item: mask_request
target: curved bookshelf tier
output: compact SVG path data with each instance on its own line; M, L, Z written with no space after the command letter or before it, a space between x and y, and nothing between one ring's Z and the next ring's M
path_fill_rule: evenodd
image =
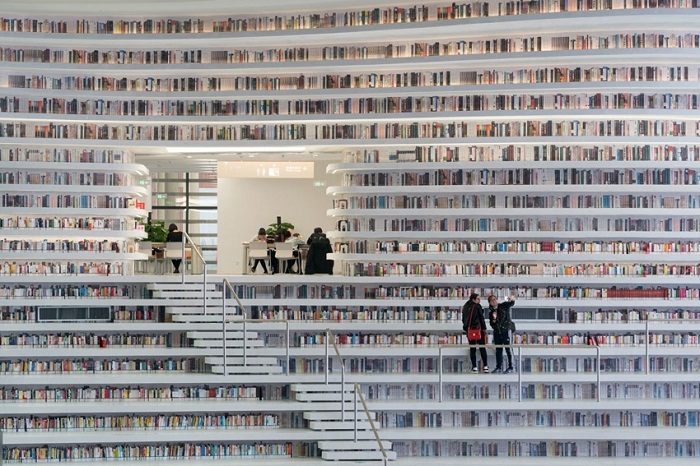
M96 360L104 359L121 358L178 357L196 357L207 356L211 354L211 349L201 348L168 347L151 345L130 345L126 346L110 345L106 348L85 345L85 347L79 347L71 348L59 346L52 346L48 348L34 347L11 349L0 349L0 358L25 359L41 360L48 358L56 359L61 358L71 359L76 358L88 358Z
M45 121L47 115L60 115L63 122L82 122L87 118L116 123L151 121L155 123L171 123L173 118L188 122L212 123L224 120L236 123L263 120L313 122L318 121L318 115L325 115L329 121L352 121L401 122L419 120L457 118L467 121L489 118L510 119L516 112L532 119L563 117L582 119L600 115L611 117L639 117L646 110L663 110L665 115L683 119L688 111L697 110L697 94L683 93L660 93L645 95L629 93L611 93L579 94L565 99L560 91L553 95L541 94L518 95L514 99L509 92L494 95L467 93L454 97L454 90L447 96L432 95L425 97L377 97L288 100L257 98L246 100L216 99L196 100L158 98L153 100L83 100L59 98L45 98L41 102L17 97L0 97L0 105L26 120Z
M661 144L679 146L691 145L695 146L700 145L700 137L685 137L675 136L653 137L592 136L570 137L551 136L544 139L519 137L465 138L350 139L307 139L285 140L245 140L245 149L254 152L260 148L278 148L282 151L291 145L296 146L301 145L308 150L341 151L349 147L364 148L399 148L408 147L413 148L417 145L448 146L462 145L479 147L497 144L530 145L537 142L546 144L565 145L608 144ZM144 149L162 148L164 144L186 153L192 147L203 148L210 148L216 152L236 147L243 141L217 140L188 141L180 140L118 140L119 144L126 148L135 149L146 148ZM32 144L50 144L54 146L73 146L81 141L76 139L22 138L4 138L8 143L16 145ZM117 140L82 139L86 145L100 147L112 147Z
M54 184L6 184L1 184L6 193L22 192L35 193L46 193L48 189L55 194L62 194L66 193L75 194L84 194L88 192L93 196L103 194L126 194L134 196L144 197L150 192L147 188L139 186L121 186L99 185L82 185L78 184L72 185L62 184L64 185Z
M382 424L381 438L393 440L400 457L423 454L439 465L433 445L451 446L441 452L488 457L490 443L509 464L574 446L593 456L618 456L628 447L638 456L677 455L676 462L696 459L700 390L697 378L700 316L698 190L700 164L698 3L673 0L669 3L479 2L452 5L441 0L406 7L416 17L357 26L284 29L279 19L294 12L291 22L312 16L325 26L331 7L315 0L301 12L285 1L274 8L274 30L234 31L272 20L259 4L250 15L176 15L182 5L173 2L169 25L180 33L123 33L118 17L57 14L51 21L22 14L22 24L0 18L3 63L0 75L0 170L11 176L42 173L121 174L133 184L148 171L120 148L149 155L169 150L251 152L302 147L309 154L338 152L338 163L329 165L329 232L337 271L350 275L228 276L249 316L262 319L244 327L257 338L246 354L273 358L283 373L224 376L224 350L239 346L221 338L221 300L212 297L204 309L185 300L153 296L151 282L176 289L180 276L126 276L135 260L147 259L131 240L146 236L136 222L146 216L143 186L3 185L15 205L43 191L97 195L119 208L4 207L0 223L9 250L0 252L0 329L3 401L4 417L117 415L139 420L146 413L270 413L299 428L227 429L113 430L5 433L5 461L18 462L44 447L153 446L255 443L260 449L281 442L301 442L317 457L317 440L337 438L338 432L308 430L303 411L339 409L326 400L320 407L299 406L292 383L325 383L326 330L333 330L348 373L331 357L329 381L359 383ZM513 374L472 374L461 320L464 303L472 292L500 297L515 295L513 344L520 371ZM441 184L436 177L417 187L362 180L369 175L408 176L436 173L539 173L536 183ZM111 306L115 322L41 322L38 307L75 308ZM483 417L480 427L394 428L399 416L419 413ZM246 401L197 399L195 394L151 403L140 393L179 393L178 387L216 390L234 384L251 391ZM671 417L677 424L598 426L575 421L575 416L615 415ZM131 361L178 359L165 370L83 370L75 361ZM578 171L599 175L648 173L625 184L605 180L576 185L549 180L549 174ZM121 252L73 252L31 251L38 239L90 246L109 238ZM103 348L54 345L87 335L91 338L133 336L137 344ZM88 273L25 275L12 273L50 260ZM596 245L609 253L554 253L549 241ZM137 399L88 400L72 392L101 393L115 389L139 391ZM230 300L225 311L232 318L226 338L241 334L240 311ZM556 199L586 196L596 208L560 208ZM52 387L67 400L20 401L25 394L50 393ZM397 13L404 7L382 0L368 15ZM539 252L483 252L468 241L520 251L531 246ZM436 20L439 11L470 10L469 18ZM635 242L666 248L664 253L614 253L638 249ZM515 198L535 200L541 208L507 208ZM538 423L501 425L503 412ZM442 207L446 197L469 197L459 208ZM423 197L432 208L410 208L409 196ZM402 208L371 208L381 195ZM28 372L13 363L38 363L44 372ZM127 27L150 20L137 8ZM396 390L409 392L396 403L383 394ZM63 228L15 228L19 225L54 225L54 216ZM422 253L389 253L410 243ZM74 371L53 371L58 357ZM206 277L221 292L223 276ZM604 208L603 198L621 201L618 207ZM442 247L474 252L434 253ZM676 176L676 181L660 181L659 173ZM188 275L188 287L203 279ZM62 33L42 32L55 24Z
M588 262L621 264L632 263L638 264L651 263L689 263L698 264L699 253L669 253L665 252L651 253L622 253L618 254L608 253L559 253L537 252L526 253L508 252L493 252L489 253L469 252L378 252L374 253L335 253L327 255L330 259L363 262L389 262L393 263L404 262L435 262L439 263L456 262L481 263L479 262L546 263L590 263Z
M145 260L149 257L144 253L123 253L112 251L53 251L49 250L45 251L29 251L25 250L19 251L12 251L2 250L0 253L0 260L5 261L10 261L25 260L34 261L43 259L49 261L63 261L98 260L120 261L127 260Z
M35 334L39 335L46 334L67 334L71 333L82 334L92 333L97 334L113 334L121 332L130 332L144 334L157 334L169 332L198 331L221 331L221 323L189 323L185 324L179 323L151 322L125 322L51 322L50 327L43 323L28 322L24 323L4 322L0 330L0 334L18 334L22 335ZM103 305L109 298L103 298L102 301L93 300L91 305ZM4 300L2 305L6 305L7 300ZM46 300L54 300L59 298L50 298ZM53 303L45 303L53 306Z
M519 161L497 160L487 161L413 162L341 163L332 163L327 166L327 174L345 174L387 172L400 174L407 172L422 172L438 170L528 170L553 170L557 169L604 170L669 169L673 170L682 169L700 170L700 159L684 161L650 161L638 160L602 161L598 160L580 161L561 161L535 160ZM327 194L343 193L357 186L336 186L327 188ZM433 186L423 186L423 188L437 189ZM614 189L614 185L609 187Z
M540 231L536 230L528 231L492 231L488 230L480 231L387 231L331 231L326 234L332 240L414 240L429 240L433 241L460 240L464 241L473 240L482 240L487 233L490 240L525 240L562 241L580 240L584 237L589 239L594 238L600 240L636 240L651 241L661 239L668 239L669 231L584 231L579 230L559 231ZM698 238L698 231L673 231L673 237L678 240L691 240Z
M603 80L588 82L522 83L492 84L460 84L459 72L455 72L456 83L436 83L432 85L411 85L395 87L388 83L383 88L368 79L357 83L357 87L341 87L323 88L323 76L317 76L314 88L311 81L298 89L251 90L236 88L226 89L226 84L219 85L220 89L167 91L161 90L155 84L145 85L139 90L102 90L74 89L69 87L47 88L57 78L41 79L42 85L37 88L8 87L3 89L2 98L21 98L24 104L39 94L45 98L65 99L70 98L82 98L91 100L98 93L105 104L110 101L117 102L136 99L145 103L179 101L183 102L206 101L233 101L244 102L248 99L273 99L281 103L325 99L337 99L382 98L389 97L408 98L468 96L495 96L515 94L528 94L551 97L563 93L586 96L640 93L650 93L656 96L662 88L664 93L693 94L697 91L697 81L663 81L647 82L630 80L625 82ZM232 85L244 86L244 82L231 77ZM9 78L0 75L0 80ZM280 104L280 112L284 109Z
M574 24L580 32L596 32L601 30L612 30L627 31L642 27L645 31L694 28L699 13L691 8L669 8L665 9L654 9L651 16L648 11L633 9L594 11L564 11L501 15L494 17L455 18L455 19L363 25L359 27L345 26L325 28L294 29L270 31L204 32L181 34L124 34L48 33L53 44L64 47L75 47L84 46L86 39L96 46L136 49L147 47L175 48L196 46L215 47L264 47L278 45L282 42L293 46L310 45L344 44L350 35L361 35L363 44L385 40L388 30L397 41L413 40L417 37L434 40L446 37L463 35L466 29L471 37L489 36L493 34L495 23L499 26L508 25L498 32L507 35L540 33L552 29L566 30ZM45 38L47 33L19 32L0 32L0 38L8 45L24 45L35 44ZM663 25L658 24L662 17Z
M305 73L327 73L329 64L320 61L297 62L237 63L234 72L230 64L190 63L159 65L72 64L67 63L3 62L3 69L12 74L19 72L42 72L74 75L84 73L128 76L141 76L145 73L152 77L169 77L175 75L184 75L192 77L202 77L214 75L244 75L250 73L290 74ZM592 49L583 51L577 50L506 53L498 53L498 64L503 67L524 66L541 66L542 62L552 65L580 65L613 66L623 63L637 63L641 61L656 65L676 65L696 62L698 52L693 49L678 48L638 49ZM343 60L333 61L334 72L344 73L353 72L374 72L378 69L388 69L412 71L419 70L425 71L433 70L437 67L483 66L492 67L494 62L494 53L474 55L429 56L414 58L381 58L361 60Z
M145 231L133 229L119 230L106 229L60 228L0 228L0 237L5 238L25 238L46 239L53 241L64 239L68 236L76 237L75 233L79 233L79 236L89 239L121 239L125 238L144 239L147 237Z
M148 213L144 209L126 208L76 208L36 207L4 207L2 213L6 215L45 215L49 212L58 217L70 216L74 215L88 217L130 217L135 218L142 217L146 217Z
M242 75L212 78L202 77L137 77L133 79L99 76L68 77L45 75L0 75L0 82L7 85L6 92L11 96L36 96L38 92L56 99L57 93L76 92L75 96L91 96L98 92L106 98L121 96L141 97L150 95L163 96L166 103L169 97L205 98L209 96L227 95L233 91L238 98L264 97L297 99L315 97L327 99L335 96L364 97L376 93L401 95L414 89L417 93L416 99L441 95L442 91L453 90L459 94L488 96L498 91L522 94L536 92L548 95L553 89L572 90L575 103L584 93L605 90L622 92L621 96L626 98L630 92L644 93L661 90L680 92L694 90L698 68L677 65L641 66L576 66L503 69L434 69L427 71L337 74L310 74L295 76ZM6 97L1 101L10 110L16 110L15 97ZM592 100L593 105L603 106L601 101ZM37 108L44 107L43 99Z
M686 217L691 218L697 214L697 209L691 208L657 208L651 209L637 208L619 208L611 206L610 208L552 208L548 207L536 208L480 208L464 209L452 208L434 209L430 208L426 209L331 209L326 212L331 217L349 218L362 217L367 218L398 217L411 218L434 217L458 217L465 218L486 217L497 218L495 217L514 218L529 217L546 218L570 216L599 218L604 217Z
M75 373L56 374L50 373L33 375L3 374L3 379L5 383L14 387L40 387L62 385L84 386L97 384L114 387L145 385L166 386L175 384L190 385L221 384L225 382L220 374L177 373L173 372L132 374L128 373L79 374ZM601 373L601 382L609 384L660 383L677 382L698 383L696 374L687 372L670 374L658 372L648 374L641 372L625 372ZM237 375L235 383L242 385L258 384L325 383L325 373L296 373L292 377L284 375ZM523 376L523 382L534 383L593 383L597 380L595 372L585 373L564 373L542 372ZM443 374L443 381L447 383L480 383L517 382L517 374L474 374L466 373ZM439 373L415 373L392 373L391 378L392 382L407 384L435 383L439 381ZM383 372L368 373L357 373L351 372L346 375L346 383L387 383L387 374ZM328 381L335 383L340 383L341 374L333 372ZM453 352L451 356L464 358L464 346ZM437 356L438 349L430 349L431 358ZM325 349L319 348L316 353L322 355ZM376 347L373 353L376 357ZM423 354L427 353L424 347Z
M524 119L535 121L599 120L614 119L621 121L645 120L649 117L647 109L592 109L561 110L547 109L538 110L460 111L394 113L381 113L377 112L333 114L245 115L198 116L176 115L167 116L141 115L134 116L126 115L92 115L66 114L61 116L61 121L67 123L76 123L96 121L103 123L123 124L136 123L155 125L160 124L219 124L225 122L232 126L240 124L287 123L309 124L308 128L313 129L315 124L334 122L406 123L423 122L436 123L447 122L478 122L495 124L503 122ZM697 109L663 109L654 119L659 122L661 114L664 120L681 121L697 123ZM29 123L56 122L56 116L52 114L30 113L17 112L12 114L19 120ZM688 129L688 135L680 134L675 136L698 137L697 127Z
M484 193L499 194L523 194L538 193L549 194L553 193L590 195L592 193L600 193L601 186L605 186L605 194L613 195L618 193L647 194L688 194L697 193L700 183L696 184L694 179L690 179L686 185L680 180L677 185L673 182L656 184L630 183L611 184L587 183L575 184L555 183L553 173L548 184L537 183L534 179L531 183L523 182L510 184L503 184L492 178L484 183L480 183L478 178L469 183L457 184L421 185L423 184L407 185L398 184L389 186L359 185L327 188L326 194L333 195L354 195L361 199L362 194L373 194L394 195L399 198L402 194L424 197L439 194L452 195L461 194L465 196ZM422 172L427 175L434 176L436 171L431 170ZM335 209L329 214L334 215L341 209ZM387 209L382 207L368 210L378 210ZM402 180L396 180L399 184ZM402 211L396 214L401 215ZM355 209L345 209L351 211Z
M0 170L23 170L27 173L36 172L67 171L84 172L128 173L142 175L148 175L148 170L143 164L123 163L101 163L87 162L83 163L35 161L37 162L0 161Z
M530 307L537 308L546 307L585 308L618 307L623 306L627 308L675 308L694 309L700 306L700 298L696 297L680 298L631 298L627 297L613 298L587 297L555 298L526 298L519 296L517 297L519 307ZM424 307L452 307L461 309L468 297L427 299L399 297L394 298L376 299L341 299L337 298L317 299L285 299L285 306L299 306L303 307L322 306L334 307L369 306L384 308L394 307L401 308ZM246 306L281 306L279 299L268 298L270 299L241 299ZM504 283L513 283L513 277L502 278ZM426 277L416 277L416 283L422 283ZM503 291L507 292L514 291L504 286ZM681 285L688 283L688 278L684 281L680 280ZM489 283L493 284L495 279L491 278ZM465 277L461 276L463 283ZM136 304L132 299L131 303ZM572 283L569 278L568 283Z
M273 16L267 15L267 8L261 13L247 7L237 8L221 2L208 6L206 11L197 11L194 15L189 8L172 5L167 21L159 8L140 8L138 18L123 16L123 10L104 11L105 19L91 16L82 18L74 23L65 19L85 13L82 9L69 9L73 5L62 6L52 11L47 9L44 14L51 19L39 20L8 15L2 18L2 32L22 33L29 36L39 33L55 36L72 35L99 37L103 36L126 35L181 38L185 35L218 33L235 37L275 32L282 34L312 30L319 33L328 29L346 33L354 30L358 32L371 31L378 27L399 30L418 24L428 27L435 24L447 28L455 24L461 26L473 22L477 28L479 23L495 21L501 16L510 21L514 15L522 21L535 20L551 15L559 16L600 14L607 11L611 16L649 14L646 9L661 16L676 15L674 10L689 11L696 5L691 2L672 2L668 4L569 4L531 4L515 3L494 5L489 2L477 2L457 4L445 4L443 0L429 0L421 6L398 6L391 2L371 2L359 3L349 10L346 3L307 1L308 10L301 13L293 6L282 4Z

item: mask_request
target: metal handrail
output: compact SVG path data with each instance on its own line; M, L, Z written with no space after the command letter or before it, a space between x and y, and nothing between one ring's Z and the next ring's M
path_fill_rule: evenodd
M382 440L380 438L373 419L371 416L367 405L358 383L354 383L354 391L355 399L354 404L355 426L355 434L354 441L358 442L357 433L358 432L357 425L357 399L359 398L370 425L372 431L376 440L383 458L383 464L386 466L388 463L388 454L384 448Z
M438 347L438 383L439 391L438 400L442 403L443 372L442 361L444 348L489 348L493 349L498 348L511 348L517 350L517 367L518 391L518 402L522 401L522 349L563 348L595 349L596 355L596 364L595 366L597 401L600 401L601 378L600 375L600 347L597 345L587 345L581 344L577 345L569 344L503 344L499 345L493 344L477 344L473 345L455 344L440 344Z
M206 262L200 250L194 243L191 238L186 232L182 232L184 237L181 244L182 252L182 258L183 262L181 272L181 283L185 284L186 257L185 250L185 245L189 242L191 250L193 250L198 256L202 262L203 266L203 311L204 315L207 315L207 287L208 283L207 276L207 269Z
M650 333L649 322L662 322L668 324L679 322L694 322L698 319L688 319L682 318L680 319L645 319L645 374L649 375L650 371L651 361L651 356L649 351L650 345Z
M241 311L243 318L235 322L243 322L243 367L247 366L247 322L270 322L269 320L259 319L248 319L247 309L242 303L234 288L228 279L224 278L222 284L223 288L222 297L222 355L224 368L223 372L224 376L228 376L228 366L226 362L227 355L226 334L226 325L227 321L226 310L226 291L229 290ZM285 343L285 356L286 360L285 369L286 375L289 375L290 345L290 331L289 320L285 319L278 322L284 322L286 334Z
M345 421L345 365L344 360L335 342L335 337L330 328L326 328L326 333L325 346L326 362L325 366L326 370L325 379L325 384L329 385L329 376L330 368L329 341L330 341L340 362L341 372L341 420Z
M363 395L361 394L359 383L354 383L354 430L354 442L358 442L358 412L357 405L358 395L362 405L366 416L370 424L370 427L378 444L383 457L383 463L386 466L388 461L388 456L385 450ZM325 344L326 352L326 386L329 382L329 363L330 359L329 350L329 342L331 343L340 362L341 372L341 421L345 422L345 364L344 359L340 353L339 349L335 342L335 337L331 329L327 327Z
M474 345L475 348L483 347L488 348L508 347L513 349L517 364L518 401L522 401L522 359L524 354L528 349L541 348L587 348L595 351L596 362L595 367L597 394L597 401L601 401L601 372L600 367L602 346L585 344L514 344L500 345L486 344L484 345ZM230 290L242 313L243 319L235 321L244 323L244 366L247 362L247 346L246 323L271 323L270 319L249 319L247 311L228 279L224 278L223 282L224 290L223 295L222 334L225 340L226 325L228 321L226 315L226 289ZM325 383L329 384L330 370L330 344L333 348L341 363L341 382L343 390L341 398L344 404L345 384L345 362L335 342L335 336L329 327L325 331L326 336L325 347ZM439 402L443 401L442 391L444 370L443 363L443 350L447 348L456 348L465 349L471 346L461 344L441 344L425 348L428 349L437 349L438 362L437 367L437 380L439 387ZM286 367L285 374L289 376L290 348L291 343L290 332L290 322L287 318L273 321L285 324L285 353ZM647 325L647 337L644 344L647 361L646 373L649 374L649 353L648 322ZM696 319L651 319L650 322L661 322L670 323L684 321L692 321ZM224 363L226 356L226 345L222 344ZM227 375L227 370L225 366L223 374Z

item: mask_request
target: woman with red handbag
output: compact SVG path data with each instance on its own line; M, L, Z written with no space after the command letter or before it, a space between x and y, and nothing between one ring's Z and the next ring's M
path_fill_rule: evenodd
M480 297L478 293L471 293L469 300L464 304L462 312L463 330L467 333L467 337L470 344L470 358L472 366L472 372L476 373L479 372L476 357L476 347L480 345L479 349L484 373L489 373L487 354L484 346L487 340L487 334L483 308L480 304Z

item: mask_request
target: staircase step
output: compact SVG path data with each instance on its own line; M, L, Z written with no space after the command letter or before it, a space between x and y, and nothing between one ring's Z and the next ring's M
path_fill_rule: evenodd
M204 306L193 306L189 303L183 306L171 306L165 308L165 313L168 314L191 315L204 315ZM215 305L207 301L207 315L217 315L221 319L221 306ZM240 315L231 308L226 308L226 317L235 317Z
M321 392L341 392L343 388L342 384L334 383L330 384L290 384L290 388L292 392L302 393ZM353 385L345 383L345 391L351 393L354 391Z
M196 340L192 343L194 347L203 348L222 348L223 346L221 340ZM226 348L243 348L243 339L240 340L227 340ZM246 340L246 347L252 348L265 346L263 341L257 340Z
M295 401L308 402L341 402L341 393L307 393L297 392L294 396ZM353 402L354 396L352 393L345 393L345 402L348 403Z
M201 314L202 315L192 314L171 314L171 319L173 322L194 323L216 323L221 324L222 319L221 314L211 314L207 313L207 315ZM240 327L242 324L226 324L229 325L236 325Z
M280 366L253 366L249 365L247 366L227 366L227 370L228 374L281 374L284 372ZM224 374L224 367L220 365L211 366L212 373L219 374Z
M380 450L372 451L366 450L368 451L322 451L321 455L324 460L341 461L345 460L350 461L383 460L383 456ZM387 460L396 460L397 457L396 452L391 451L387 451Z
M279 360L274 357L267 357L247 356L246 359L247 365L259 365L257 366L268 365L275 366L279 365ZM226 359L227 365L231 366L243 365L243 356L227 356ZM223 362L223 357L211 356L205 358L205 363L208 364L221 366Z
M355 429L355 422L351 420L344 421L309 421L309 428L312 430L321 431L342 430L346 431ZM371 425L369 421L357 421L357 430L371 430ZM381 426L377 423L374 424L378 431Z
M203 299L203 294L200 290L199 292L193 291L162 290L161 290L153 290L153 298L169 298L192 299ZM207 299L216 299L221 300L223 295L222 291L207 291Z
M195 331L187 332L187 338L203 340L221 340L222 336L222 331L211 330L213 331ZM230 330L227 329L226 334L226 339L243 339L244 334L242 331ZM248 339L257 339L260 333L251 331L246 331L245 334Z
M303 413L303 418L308 420L315 421L331 420L336 421L342 419L342 413L339 411L312 411ZM366 413L358 405L358 420L367 420L368 418ZM345 414L345 420L354 420L354 411L346 409ZM369 414L371 419L376 420L376 412L370 412Z
M318 441L318 447L323 450L344 450L348 451L359 450L379 450L379 446L377 440L367 440L349 441L345 440L341 441L331 440L324 440L322 441ZM392 445L390 441L382 441L381 443L385 450L389 450Z
M151 283L147 284L147 289L152 290L175 290L184 291L189 290L202 291L204 287L203 283L189 283L165 282L159 283ZM213 283L208 283L206 287L209 292L209 290L213 291L217 289L217 285Z

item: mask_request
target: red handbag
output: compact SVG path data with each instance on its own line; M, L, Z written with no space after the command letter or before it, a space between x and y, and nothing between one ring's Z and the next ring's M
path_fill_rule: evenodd
M482 333L480 328L469 328L467 332L467 336L468 340L481 340L482 338Z
M481 328L476 327L478 328L468 328L467 331L467 336L468 340L481 340L482 338L482 333ZM467 322L471 323L471 317L473 312L474 306L473 304L470 309L469 317Z

